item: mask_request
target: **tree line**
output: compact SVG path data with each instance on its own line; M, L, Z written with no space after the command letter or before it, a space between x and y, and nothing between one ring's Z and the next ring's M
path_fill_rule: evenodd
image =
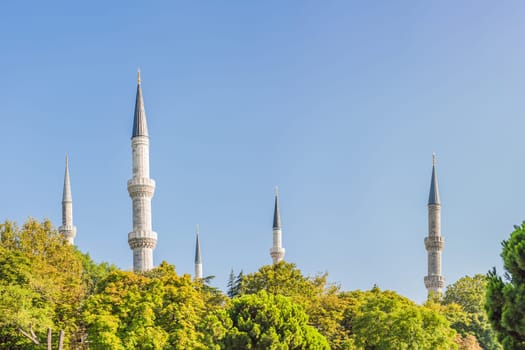
M173 265L163 262L153 270L143 273L124 271L106 263L98 263L66 242L49 221L29 220L20 227L8 221L0 225L0 349L290 349L400 350L405 349L481 349L496 350L503 349L497 337L506 349L525 349L525 338L511 338L517 334L525 334L525 294L521 288L525 285L525 227L519 227L520 236L504 243L505 267L513 277L509 280L499 277L494 273L462 278L449 286L443 295L431 295L422 306L397 293L374 286L371 290L344 291L337 285L329 282L327 273L306 277L294 264L283 262L273 265L262 266L258 271L248 274L231 272L226 293L210 285L211 277L195 281L188 274L179 275ZM520 296L522 308L511 314L508 309Z

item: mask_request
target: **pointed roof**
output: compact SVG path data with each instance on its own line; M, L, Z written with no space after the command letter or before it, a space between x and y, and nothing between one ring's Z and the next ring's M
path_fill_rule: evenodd
M141 80L140 69L138 70L137 87L136 100L134 116L133 130L132 134L132 138L138 136L149 136L148 131L146 119L146 115L142 93L141 84Z
M63 202L71 202L72 200L69 172L69 162L67 154L66 156L66 163L64 180L63 195Z
M281 223L279 206L278 199L278 189L276 186L275 191L275 202L274 211L273 228L281 228Z
M433 161L432 174L430 188L428 204L440 204L440 198L439 193L437 176L436 167L436 156L434 152L433 157Z
M196 240L195 259L195 264L202 264L202 260L201 255L199 237L199 227L197 224L196 235Z

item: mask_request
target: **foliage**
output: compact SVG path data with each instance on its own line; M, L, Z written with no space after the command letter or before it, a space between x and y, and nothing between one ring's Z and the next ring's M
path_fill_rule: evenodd
M360 291L345 293L345 297L348 301L348 306L345 311L344 324L346 329L350 332L352 341L349 349L373 350L377 349L384 350L423 349L442 350L455 348L455 333L450 327L449 323L444 316L434 309L416 304L392 291L382 291L376 287L370 291L364 292Z
M227 296L230 298L237 296L241 293L241 284L244 277L244 275L242 269L236 277L232 268L229 277L227 287Z
M472 335L468 335L464 337L457 333L455 341L458 346L458 350L483 350L483 349L478 342L476 337Z
M470 334L475 337L483 349L488 350L498 350L502 348L496 338L497 338L488 320L484 307L486 297L487 277L479 274L472 277L468 276L463 277L454 283L448 286L444 295L442 302L445 306L443 312L447 317L451 323L453 328L467 341Z
M222 349L240 350L249 349L287 349L291 350L298 349L330 349L329 345L325 338L314 328L307 324L308 317L304 311L299 305L295 304L287 297L269 294L264 291L260 291L256 294L248 295L233 299L232 304L228 311L229 316L232 321L232 326L228 330L222 342Z
M60 330L66 330L66 348L75 349L103 349L330 349L363 350L414 349L478 349L479 345L473 335L481 339L483 318L474 318L482 314L480 291L484 283L479 276L463 279L448 288L442 303L430 301L422 307L391 291L382 291L376 287L369 291L342 292L339 287L328 283L327 274L305 277L294 264L283 262L263 267L248 275L230 273L227 296L209 284L210 278L194 280L188 275L178 275L173 266L164 262L157 268L141 274L122 271L111 265L94 263L89 256L76 250L46 221L40 222L30 219L20 228L9 221L0 226L0 348L19 349L34 349L35 345L21 333L34 331L42 341L49 326L56 334ZM489 280L489 284L504 282L500 279ZM457 336L451 326L459 332Z
M505 277L505 281L499 276L494 269L488 273L488 279L486 301L486 309L488 317L502 344L505 349L525 349L525 222L520 226L515 226L515 230L511 234L509 239L502 242L503 249L501 254L506 272Z
M253 294L264 291L270 294L287 296L291 298L293 302L302 305L309 317L309 323L321 332L328 340L332 348L341 348L349 336L341 324L345 301L339 297L340 290L337 286L327 285L327 274L318 275L314 277L305 277L295 264L282 261L276 264L263 266L257 272L246 275L241 279L240 294Z
M82 263L77 251L54 229L48 220L40 222L30 218L21 228L8 221L0 226L0 287L1 291L0 308L6 311L0 316L4 325L0 333L0 346L15 349L27 348L29 344L20 331L33 329L43 337L48 326L56 331L64 330L68 336L66 343L75 342L79 334L78 312L87 291L83 273Z
M136 274L132 272L115 271L109 274L100 284L96 294L88 299L84 313L88 328L91 349L207 349L225 333L221 328L221 323L212 311L221 305L212 291L197 282L193 282L189 275L178 276L173 266L163 262L160 266L144 274Z

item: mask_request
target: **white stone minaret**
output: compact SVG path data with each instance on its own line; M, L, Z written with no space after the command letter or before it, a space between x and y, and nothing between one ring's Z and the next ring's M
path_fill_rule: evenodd
M270 254L272 258L274 264L276 264L284 259L285 254L285 250L282 246L282 235L280 215L278 199L278 190L276 187L275 192L275 204L274 209L273 232L273 245L270 250Z
M429 293L441 293L445 283L445 279L442 275L442 269L441 256L444 245L444 239L441 235L441 207L436 169L436 158L434 153L433 156L433 162L431 183L428 204L428 236L424 240L426 249L428 253L428 275L424 277L425 286Z
M69 172L69 165L68 156L66 156L66 164L65 171L63 192L62 207L62 226L59 227L59 231L67 240L70 244L74 244L74 239L76 235L76 228L73 224L73 210L71 190Z
M202 279L203 275L202 268L202 262L200 246L199 235L199 225L197 225L196 228L196 239L195 260L195 279Z
M153 268L153 251L157 242L157 233L152 231L151 208L151 200L153 196L155 188L155 181L150 179L149 166L149 138L147 126L145 109L142 95L140 71L139 69L134 119L132 136L131 140L133 169L132 170L132 179L128 181L127 188L132 201L133 211L133 231L128 234L128 242L130 247L133 251L133 267L135 272L140 272L149 270Z

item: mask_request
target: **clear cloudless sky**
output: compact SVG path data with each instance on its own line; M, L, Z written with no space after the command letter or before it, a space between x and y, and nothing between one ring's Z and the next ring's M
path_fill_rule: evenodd
M346 290L369 289L375 284L384 289L392 289L421 303L426 296L423 280L428 266L423 240L427 233L427 203L433 151L437 153L442 207L442 233L446 240L442 268L448 284L467 274L485 273L494 265L501 271L500 244L525 217L525 98L525 4L521 1L265 1L5 1L0 12L1 124L0 220L50 219L57 228L60 224L65 154L69 154L78 248L100 262L106 261L129 270L133 261L126 237L132 227L131 202L125 185L131 176L131 133L136 87L136 71L140 67L151 142L151 176L158 183L153 201L153 227L160 237L154 255L156 264L164 260L174 264L179 273L194 273L195 224L200 224L204 274L216 276L212 284L224 290L231 269L248 273L272 262L268 252L271 245L274 186L279 185L286 261L295 263L307 275L328 271L330 280Z

